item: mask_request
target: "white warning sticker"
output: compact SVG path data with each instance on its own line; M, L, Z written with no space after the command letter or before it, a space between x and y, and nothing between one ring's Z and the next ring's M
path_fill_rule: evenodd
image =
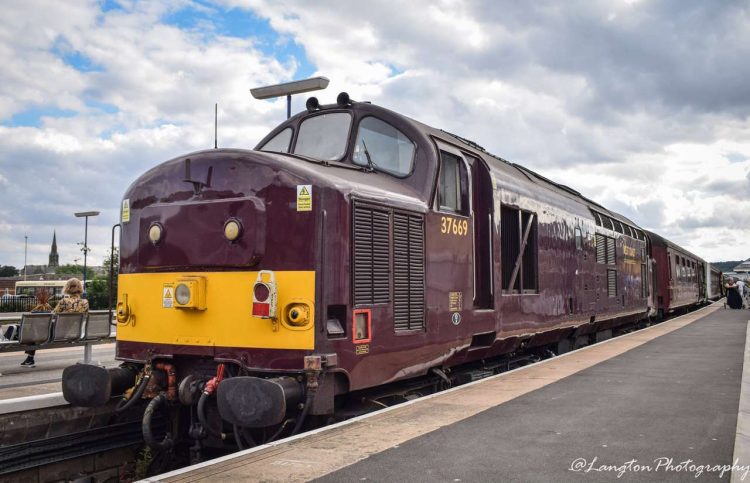
M173 308L174 304L174 291L173 284L163 284L162 304L163 308Z
M296 204L298 212L303 211L312 211L312 185L297 185L297 195Z

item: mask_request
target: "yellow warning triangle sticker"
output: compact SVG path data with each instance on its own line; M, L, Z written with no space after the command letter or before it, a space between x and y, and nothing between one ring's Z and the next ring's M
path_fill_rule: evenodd
M170 288L167 288L165 291L164 298L171 299L172 297L172 292Z
M299 196L309 196L309 193L306 187L304 186L303 186L299 194Z

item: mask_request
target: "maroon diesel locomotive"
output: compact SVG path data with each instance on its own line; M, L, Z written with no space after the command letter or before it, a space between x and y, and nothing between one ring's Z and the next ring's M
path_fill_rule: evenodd
M196 440L216 435L223 427L264 428L269 433L299 430L306 417L333 415L338 396L432 373L450 383L452 367L524 350L547 349L560 353L647 318L652 311L664 312L705 299L703 261L576 192L523 167L494 156L472 142L370 103L354 102L343 92L334 105L321 105L311 97L306 110L278 126L252 150L216 149L192 153L158 165L135 181L123 197L117 311L117 358L124 366L111 370L79 365L67 368L63 380L64 396L74 405L95 406L125 391L124 406L149 398L148 418L156 408L194 407L204 430L184 431Z

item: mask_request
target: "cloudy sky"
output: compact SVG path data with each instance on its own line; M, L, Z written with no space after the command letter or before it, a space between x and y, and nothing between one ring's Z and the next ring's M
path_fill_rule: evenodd
M45 264L55 229L62 263L71 263L81 255L76 244L83 239L83 224L72 212L93 209L103 212L89 224L92 263L99 264L106 253L123 191L143 171L178 154L213 146L213 105L219 103L219 146L250 147L286 116L284 101L253 101L248 88L325 74L332 82L318 97L329 103L344 89L356 100L369 100L478 142L490 151L568 185L712 261L750 258L750 57L750 8L745 1L662 0L542 1L371 1L354 3L342 1L176 0L154 2L120 1L50 1L12 0L4 2L0 28L0 223L0 264L24 265L24 234L29 234L28 264ZM293 112L303 109L304 97L294 101Z

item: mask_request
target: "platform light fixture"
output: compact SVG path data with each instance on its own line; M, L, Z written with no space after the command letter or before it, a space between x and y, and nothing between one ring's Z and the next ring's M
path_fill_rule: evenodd
M329 83L329 79L325 77L321 76L302 80L250 89L250 91L253 97L260 100L286 96L287 100L287 119L291 118L291 95L325 89Z
M88 211L84 212L78 212L74 213L75 216L80 218L81 217L85 218L84 246L83 244L84 257L83 282L83 291L86 295L87 257L88 248L87 244L87 240L88 218L91 217L97 216L101 213L98 211Z

